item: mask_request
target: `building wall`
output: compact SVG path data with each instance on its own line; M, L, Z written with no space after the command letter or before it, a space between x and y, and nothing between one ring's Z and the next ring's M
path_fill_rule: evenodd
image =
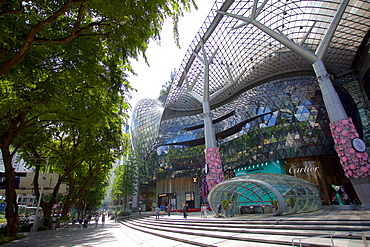
M193 177L189 177L174 178L157 181L156 186L156 192L157 196L164 193L176 193L176 205L174 205L176 209L182 209L182 203L186 201L186 197L185 196L186 192L194 192L194 205L195 209L200 207L199 185L199 181L195 183L194 182Z

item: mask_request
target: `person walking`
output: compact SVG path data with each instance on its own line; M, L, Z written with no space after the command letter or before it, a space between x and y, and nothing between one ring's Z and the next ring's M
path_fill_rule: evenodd
M160 209L157 205L155 208L156 216L156 220L159 220L160 213Z
M168 216L170 217L172 208L172 205L170 204L168 204L167 209Z
M217 205L218 218L219 217L223 216L222 215L222 207L220 201Z
M205 202L204 207L204 218L207 218L208 214L208 206Z
M102 227L104 227L105 221L105 214L102 214Z
M232 202L230 200L229 207L230 217L234 217L234 212L233 207L234 207Z
M95 227L97 227L98 226L99 216L97 213L95 216Z
M84 227L82 225L83 221L83 217L80 217L78 220L80 228Z
M163 202L160 207L160 211L161 217L164 217L165 209L165 205L164 207Z
M53 216L52 219L51 230L56 230L56 228L57 220L55 216Z
M88 227L89 221L88 217L85 217L84 222L84 223L83 227L86 228Z
M186 203L186 200L183 204L183 215L185 219L187 219L188 213L188 203Z
M206 218L206 211L207 209L206 204L202 204L201 209L201 218Z

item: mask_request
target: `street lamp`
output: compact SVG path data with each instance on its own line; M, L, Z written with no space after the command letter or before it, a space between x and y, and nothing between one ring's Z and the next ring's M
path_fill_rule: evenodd
M36 232L39 226L40 218L42 217L39 217L39 212L41 201L43 194L44 185L46 178L47 173L49 165L49 156L46 160L46 164L36 164L39 165L45 165L45 168L44 173L42 179L41 187L39 196L36 210L35 217L33 225L31 229L31 232ZM63 165L54 165L57 166L65 166Z
M38 200L38 202L36 210L35 217L33 225L31 229L31 232L36 232L39 226L39 209L41 202L41 200L43 192L44 187L44 183L46 179L46 175L49 164L49 158L47 158L45 166L44 175L42 178L42 180L40 192ZM41 165L43 164L38 164Z

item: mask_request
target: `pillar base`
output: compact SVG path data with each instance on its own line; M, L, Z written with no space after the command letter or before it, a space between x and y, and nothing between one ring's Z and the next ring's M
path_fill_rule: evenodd
M368 175L367 177L355 178L350 178L350 180L360 200L362 204L362 207L370 207L370 178Z

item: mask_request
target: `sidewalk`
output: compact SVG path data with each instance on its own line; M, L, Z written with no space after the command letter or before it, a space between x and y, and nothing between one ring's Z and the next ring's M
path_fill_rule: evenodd
M77 247L88 246L111 247L122 246L137 247L142 246L146 247L153 246L191 246L171 240L168 240L148 234L139 232L126 227L112 220L108 220L103 227L100 221L98 227L95 227L95 223L91 222L88 228L80 228L78 224L65 226L56 230L50 230L26 233L25 237L1 246L4 247L65 247L70 246Z

